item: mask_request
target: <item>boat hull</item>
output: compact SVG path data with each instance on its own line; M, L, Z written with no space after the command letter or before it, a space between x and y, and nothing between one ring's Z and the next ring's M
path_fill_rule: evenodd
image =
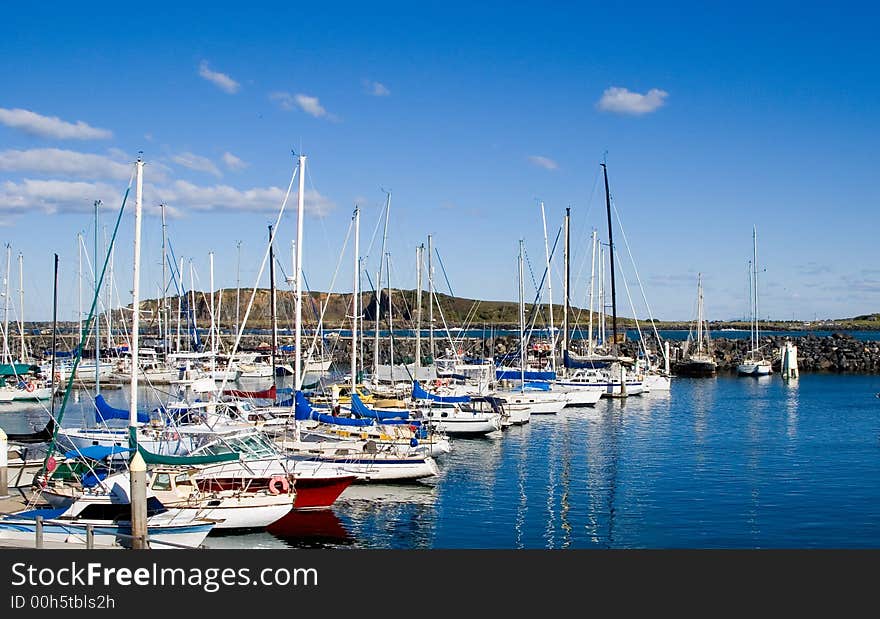
M737 374L741 376L766 376L772 374L772 367L770 363L752 362L748 362L737 365Z

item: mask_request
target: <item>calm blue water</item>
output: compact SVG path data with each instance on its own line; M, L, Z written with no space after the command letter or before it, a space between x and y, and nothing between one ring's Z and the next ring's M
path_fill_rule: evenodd
M532 423L483 439L455 439L453 452L441 458L441 476L428 483L393 486L355 486L346 491L331 511L303 516L300 529L284 539L265 533L208 537L211 547L527 548L880 548L880 398L880 376L807 374L791 385L774 376L765 378L674 379L671 393L600 402L596 408L566 409L562 415L533 417ZM3 429L20 432L25 413L0 413ZM124 393L107 391L105 395L120 405ZM40 421L40 414L31 413L32 424Z

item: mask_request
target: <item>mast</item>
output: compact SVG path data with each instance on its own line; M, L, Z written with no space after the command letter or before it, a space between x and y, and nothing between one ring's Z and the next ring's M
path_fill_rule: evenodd
M23 256L21 251L18 256L19 274L19 301L20 305L19 320L20 342L21 354L20 361L24 363L27 358L24 330L24 302L23 279Z
M302 313L302 262L303 240L305 175L306 155L299 155L298 162L298 197L296 250L295 289L295 390L300 390L302 386L302 356L301 351Z
M276 294L275 287L274 258L273 225L268 225L269 237L269 253L270 275L270 305L271 327L271 354L272 384L277 390L276 374L277 325L276 312ZM299 358L299 349L297 348L295 357ZM296 379L297 384L299 375L297 370Z
M416 321L415 348L414 380L419 380L419 370L421 366L421 329L422 307L422 254L424 250L424 244L421 244L416 251L417 275Z
M593 312L595 280L596 255L597 243L597 232L594 228L591 235L592 252L591 263L590 290L589 295L589 314L588 337L588 354L592 356L594 347L593 340Z
M113 290L114 285L113 272L113 267L115 251L115 242L110 247L110 252L108 270L109 268L109 284L107 287L107 346L109 352L113 347L112 324ZM105 224L104 229L105 245L109 244L107 237L107 228ZM169 322L166 316L166 330L167 332Z
M359 287L359 245L360 223L360 211L359 206L356 206L353 216L354 222L354 262L353 283L352 306L352 329L351 352L351 386L352 394L356 392L357 376L357 351L358 329Z
M167 354L170 337L169 338L170 328L170 316L168 312L167 292L168 288L167 275L167 259L166 251L167 237L166 214L166 207L164 203L160 203L161 212L162 232L162 297L161 295L162 310L165 320L165 335L163 339L163 351Z
M6 248L6 268L4 282L4 304L5 302L4 313L3 342L3 363L11 363L11 354L8 340L9 330L9 288L11 257L11 244L7 243Z
M57 389L55 368L56 362L57 310L58 282L58 269L59 259L58 254L54 254L54 273L53 296L53 318L52 341L51 376L53 397L51 398L50 411L51 418L55 420L55 399L54 395Z
M240 325L240 274L241 252L241 243L240 239L237 243L236 285L236 309L235 328L236 338L239 331Z
M191 300L190 305L190 311L192 318L193 334L192 336L194 345L198 341L197 326L197 311L195 290L194 283L194 270L193 259L190 257L190 280L191 284L190 297Z
M697 317L697 332L698 352L700 355L703 351L703 297L701 279L701 273L698 273L698 294Z
M101 345L100 338L100 309L98 283L98 225L99 207L101 204L101 200L94 200L94 207L95 222L94 233L94 266L93 271L94 277L95 305L97 309L97 315L95 321L95 386L96 394L100 392L100 349Z
M210 318L211 350L212 354L211 361L211 368L213 373L215 366L215 359L217 350L216 345L216 330L214 281L214 253L212 250L209 254L209 277L210 301L210 306L211 320Z
M563 355L567 354L568 347L569 327L568 317L569 313L570 298L570 207L567 207L564 222L564 289L563 293L564 297L563 308L563 322L562 345Z
M616 299L613 237L611 213L611 202L609 185L606 165L603 161L602 165L604 177L609 240L610 272L612 307L612 343L611 352L616 355L618 350L617 343L617 322Z
M753 226L753 254L754 262L753 261L754 276L753 282L754 288L754 338L753 349L757 355L759 344L758 318L759 314L758 297L758 282L757 251L756 226Z
M434 292L433 252L432 243L432 235L429 234L427 240L427 250L428 254L427 271L429 291L428 317L429 327L429 344L430 354L433 364L435 357L434 321L433 316Z
M376 294L376 311L375 322L374 345L374 370L373 385L379 385L379 338L381 307L381 295L382 289L381 285L382 269L387 239L387 234L391 200L391 191L387 192L384 229L380 257L380 263L377 271Z
M176 349L179 354L181 347L181 331L182 309L182 299L183 295L182 286L182 273L184 265L184 261L182 257L179 262L178 276L177 315Z
M78 330L79 338L80 354L82 356L84 343L82 323L82 316L83 312L82 307L82 233L78 231L77 235L78 257L78 269L77 273L78 291Z
M523 240L520 238L519 243L518 270L518 286L519 308L519 325L520 335L519 339L520 343L520 368L521 380L520 389L524 391L526 362L525 325L524 292L523 276L524 278L523 259Z
M550 338L552 343L551 354L551 369L555 374L556 368L556 341L554 320L553 307L552 282L552 276L550 258L544 202L540 202L544 234L545 256L547 278L549 302Z
M606 300L606 269L604 259L605 250L603 246L599 243L599 257L598 268L599 272L598 295L599 296L598 315L597 319L599 332L597 340L601 342L604 348L606 344L606 311L607 307Z
M362 281L363 271L363 258L359 257L357 261L357 271L358 293L357 304L358 309L357 316L358 314L357 326L361 333L359 344L359 363L362 373L365 366L365 338L363 334L364 328L363 296L361 292L363 289Z
M139 330L140 314L139 310L140 298L140 249L143 184L143 161L140 154L136 163L135 235L134 240L132 303L132 315L131 360L129 426L129 447L137 450L137 416L139 365Z
M391 385L394 386L394 378L393 374L394 364L394 345L393 322L393 308L392 297L391 278L390 265L391 255L389 252L386 256L386 268L388 291L388 321L389 329L390 371L391 369L390 377Z

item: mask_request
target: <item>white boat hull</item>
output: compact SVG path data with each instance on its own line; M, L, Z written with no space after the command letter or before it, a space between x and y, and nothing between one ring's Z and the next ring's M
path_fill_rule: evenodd
M737 365L737 374L744 376L766 376L772 374L772 365L768 362L748 362Z
M434 430L451 435L470 435L474 436L487 434L501 429L501 415L494 413L490 414L478 413L462 413L441 418L439 410L425 413L425 418Z

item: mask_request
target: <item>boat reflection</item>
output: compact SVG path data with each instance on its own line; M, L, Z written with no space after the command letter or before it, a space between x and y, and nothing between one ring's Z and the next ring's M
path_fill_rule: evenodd
M325 509L312 511L292 511L285 516L268 527L267 531L275 537L283 541L288 547L301 548L321 548L330 546L351 545L355 541L340 519L333 510Z

